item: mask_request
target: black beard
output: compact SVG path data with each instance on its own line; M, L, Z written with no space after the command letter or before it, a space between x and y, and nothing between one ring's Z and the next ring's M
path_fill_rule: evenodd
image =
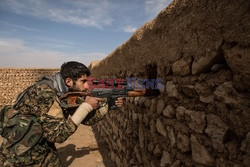
M76 88L76 86L75 82L73 82L73 86L68 88L69 92L80 92L80 90Z

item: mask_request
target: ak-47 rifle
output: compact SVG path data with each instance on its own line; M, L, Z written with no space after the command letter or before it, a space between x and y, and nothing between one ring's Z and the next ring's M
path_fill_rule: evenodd
M88 90L81 92L70 92L66 93L62 96L60 98L61 101L65 101L68 107L71 108L77 107L84 101L84 97L89 96L101 98L107 98L107 102L109 107L109 109L113 109L117 108L115 104L115 101L120 97L128 97L147 96L155 96L159 95L160 90L156 89L133 89L131 88L127 89L127 87L126 83L115 83L114 82L113 87L103 88L96 88ZM93 82L94 84L98 84L98 82ZM102 84L106 84L104 81Z

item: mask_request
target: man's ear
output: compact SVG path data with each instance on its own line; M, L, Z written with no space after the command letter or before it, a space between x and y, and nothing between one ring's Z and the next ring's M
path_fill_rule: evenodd
M73 85L73 80L70 78L66 78L65 81L66 86L68 87L72 87Z

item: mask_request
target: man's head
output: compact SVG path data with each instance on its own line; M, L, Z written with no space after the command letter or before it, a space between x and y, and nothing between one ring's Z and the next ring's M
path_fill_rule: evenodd
M65 83L69 88L70 91L82 91L90 88L89 87L87 80L91 73L90 72L88 68L83 64L78 62L72 61L65 63L61 66L61 68L60 72Z

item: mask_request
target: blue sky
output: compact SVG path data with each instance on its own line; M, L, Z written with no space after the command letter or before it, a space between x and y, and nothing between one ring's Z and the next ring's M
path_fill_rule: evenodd
M172 0L0 0L0 67L54 68L58 68L64 62L72 60L81 62L87 65L94 60L100 60L104 58L119 46L130 38L133 33L146 22L156 17L159 12L169 4Z

